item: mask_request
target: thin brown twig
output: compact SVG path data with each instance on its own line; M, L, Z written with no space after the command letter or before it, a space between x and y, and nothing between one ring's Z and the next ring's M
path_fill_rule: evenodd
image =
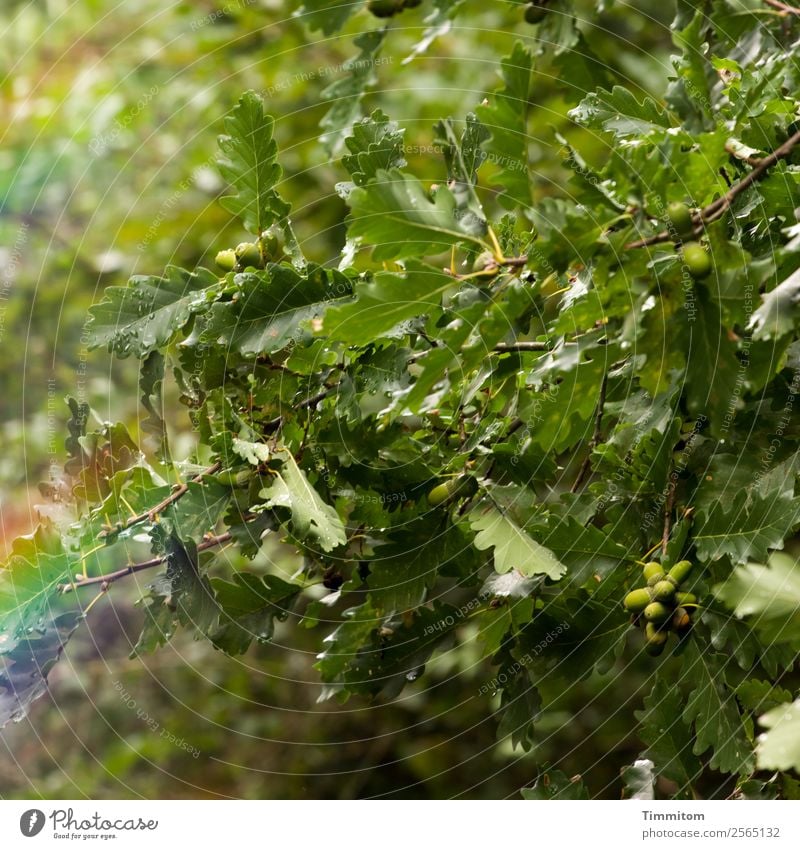
M666 556L672 525L672 515L676 493L676 481L670 478L664 509L664 521L661 546L662 550L662 556Z
M111 584L122 578L157 566L167 561L168 555L164 555L145 561L130 565L124 568L108 574L91 577L63 585L59 588L62 593L67 593L91 585L101 585L101 590L105 591ZM202 541L197 547L198 552L220 545L232 539L232 532L226 532L217 536L210 537Z
M512 435L523 426L524 422L521 418L516 418L511 424L508 429L506 433L506 438Z
M512 343L499 343L493 347L494 352L502 353L509 352L532 352L545 351L549 350L551 346L548 342L536 341L523 341Z
M513 343L499 343L492 348L487 350L487 352L501 353L518 352L537 352L550 350L551 346L549 342L534 341L522 341ZM408 357L407 363L411 364L427 357L434 348L422 351L418 351Z
M705 207L693 217L694 223L694 235L698 235L702 232L704 225L718 219L726 212L737 197L752 185L764 177L769 169L780 160L789 155L794 148L800 141L800 131L798 131L772 153L761 159L751 172L740 181L732 186L725 194ZM634 249L671 241L675 235L666 229L652 236L625 244L625 249Z
M494 260L485 268L465 274L458 274L454 269L448 268L443 269L444 273L448 274L458 280L464 281L481 277L490 278L494 278L505 268L523 268L529 260L527 254L515 257L504 257L500 260Z
M524 267L528 260L528 255L522 255L515 257L505 257L500 265L504 266L513 267Z
M745 155L738 151L735 146L729 142L725 144L725 148L726 152L738 159L752 166L757 166L761 164L764 157L751 155Z
M764 0L765 3L770 6L785 13L800 16L800 8L789 5L784 3L779 0Z
M579 488L585 479L590 469L591 461L591 450L598 445L601 440L602 434L602 428L603 410L605 402L608 378L606 373L601 382L599 395L595 418L595 425L593 435L589 443L589 451L583 461L580 468L577 476L570 489L570 493L575 493Z
M218 461L201 472L188 482L178 485L169 496L148 510L130 518L123 524L100 534L101 539L109 533L125 530L136 524L146 521L153 521L155 516L159 514L183 497L188 491L190 483L200 483L205 476L211 475L220 470L222 464Z
M311 407L328 397L333 391L337 389L339 385L338 381L335 385L327 387L313 396L306 399L300 402L296 405L295 409L299 410Z

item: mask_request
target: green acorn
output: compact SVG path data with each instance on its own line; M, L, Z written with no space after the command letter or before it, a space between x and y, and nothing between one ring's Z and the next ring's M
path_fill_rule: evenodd
M648 623L645 627L646 651L652 656L658 656L663 653L665 647L668 639L668 633L657 629L652 623Z
M675 592L675 600L676 604L681 605L695 605L697 602L697 597L693 593L685 592Z
M678 585L682 584L695 566L690 560L682 560L675 564L669 571L668 576Z
M646 581L656 575L663 575L664 571L662 565L656 562L647 562L643 568L643 574Z
M636 613L643 611L652 601L651 593L646 589L635 589L627 594L623 602L624 606L628 611Z
M474 477L470 475L463 475L458 477L450 479L434 487L428 494L428 503L432 506L436 507L457 499L471 496L477 491L478 485Z
M215 258L216 264L225 271L231 271L235 268L237 260L235 252L232 250L223 250L218 252Z
M648 642L656 642L663 643L667 641L668 637L668 632L659 628L653 623L648 622L645 626L645 637Z
M661 624L665 622L670 618L672 611L662 603L654 601L647 605L644 609L643 614L645 619L650 623Z
M674 599L675 593L675 586L670 581L662 580L653 585L653 597L654 601L665 603L670 603Z
M700 243L696 242L688 242L683 245L682 253L683 255L683 260L693 278L698 279L702 279L706 277L710 274L712 266L711 259L708 253Z
M249 267L260 268L263 266L263 262L260 250L256 243L243 242L238 245L235 250L235 255L239 264L242 268Z
M253 476L253 471L246 469L235 472L228 470L219 471L215 477L220 484L234 488L243 487L249 483Z
M686 204L679 202L671 202L667 208L667 218L671 226L680 238L686 238L691 237L693 233L694 224L691 212Z

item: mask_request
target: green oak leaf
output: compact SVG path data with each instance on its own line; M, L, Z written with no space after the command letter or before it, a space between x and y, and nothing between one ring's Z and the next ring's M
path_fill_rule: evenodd
M752 314L746 328L752 332L753 339L760 340L767 340L778 339L792 332L797 324L800 304L800 268L772 290L762 296L762 304Z
M356 4L347 0L336 0L332 3L328 0L305 0L299 11L294 12L296 16L301 18L311 31L321 30L325 36L329 36L340 30L346 23L349 18L356 10Z
M693 639L687 646L683 661L684 674L692 686L683 715L685 721L694 725L695 735L694 754L700 755L712 749L710 765L724 772L745 774L753 771L754 759L745 731L733 691L728 688L725 678L725 671L728 660L721 655L704 650Z
M104 345L120 357L132 355L142 359L151 352L168 344L187 323L194 314L205 308L208 303L220 294L223 283L206 268L191 272L169 265L165 277L134 276L127 287L108 287L105 291L105 298L98 304L90 308L91 321L88 327L90 348L96 348Z
M438 311L441 306L442 297L457 285L453 278L430 266L416 261L408 261L405 273L377 272L370 282L358 284L355 289L355 301L329 307L324 317L323 330L335 339L341 340L351 345L364 345L390 333L401 323L422 314Z
M524 576L545 575L555 581L559 580L566 572L566 566L554 555L552 551L536 541L524 530L505 514L495 507L491 506L487 508L479 508L470 513L470 523L476 534L474 545L480 550L494 549L494 569L501 574L515 569Z
M346 198L353 186L363 186L375 178L379 171L405 167L406 163L403 153L403 143L404 131L380 110L376 110L370 116L355 122L352 127L350 135L344 140L348 153L342 156L342 163L352 177L352 183L338 184L337 191Z
M397 169L377 171L375 179L366 185L354 188L347 198L351 211L347 237L373 247L372 256L377 261L406 258L440 253L461 242L468 242L482 249L490 249L485 239L487 231L487 222L470 210L460 211L456 197L446 186L439 186L432 199L416 178Z
M800 569L795 558L783 553L775 552L770 555L768 566L753 562L738 566L727 580L714 588L715 595L740 618L748 617L750 625L758 630L769 642L783 642L800 640Z
M239 217L248 231L259 237L273 224L287 218L290 207L280 197L275 189L283 171L277 161L277 146L273 138L274 119L264 113L262 100L254 91L247 91L240 99L237 105L225 120L225 134L218 137L221 156L218 161L220 172L231 184L237 194L224 196L220 201L224 208Z
M140 636L130 656L139 656L152 652L168 643L179 626L194 631L196 639L209 636L217 621L218 609L210 583L199 571L197 547L192 540L184 542L165 528L161 532L161 542L158 548L165 553L167 569L150 584L147 594L140 601L144 614L144 620Z
M214 645L229 654L234 655L245 652L254 639L260 642L267 642L273 638L275 623L287 619L302 589L299 585L286 582L273 575L260 576L245 572L235 572L230 581L219 578L210 579L219 613L219 620L210 637Z
M262 490L260 494L265 506L280 509L287 509L290 513L290 527L295 537L318 544L323 551L330 551L345 543L347 539L342 521L333 507L325 503L309 481L304 471L300 469L291 453L282 449L274 455L281 460L280 471L275 472L273 482Z
M491 135L489 140L484 143L485 149L491 160L498 167L492 181L503 189L503 198L506 206L521 204L526 208L532 203L531 183L528 165L528 119L531 105L529 100L533 74L533 57L527 48L517 41L510 55L501 61L501 73L504 84L503 88L489 95L486 103L478 107L476 111L481 122Z
M294 343L310 337L310 330L304 325L322 314L331 302L348 297L352 290L350 281L338 271L330 271L317 266L309 266L302 273L286 265L270 264L264 271L237 273L235 280L239 290L235 299L214 304L202 325L201 338L206 342L231 348L246 356L277 352Z
M414 46L411 53L404 59L402 64L408 64L416 57L426 52L435 39L450 32L452 20L465 0L433 0L433 7L423 20L426 27L420 39Z
M700 761L692 752L692 743L690 731L680 718L684 707L684 699L679 689L659 673L650 692L644 701L644 709L635 713L640 725L639 735L646 745L645 755L654 763L656 773L678 784L678 793L681 798L691 798L692 784L702 773Z
M75 573L82 571L79 557L65 550L59 534L51 524L43 524L31 536L17 538L13 543L10 555L0 569L0 652L4 644L18 640L38 627L40 622L48 620L51 608L58 596L60 586L72 584Z
M750 560L765 561L769 549L783 548L784 540L800 522L800 499L782 493L770 495L755 491L738 490L730 499L721 498L705 507L698 514L692 537L700 558L704 560L716 560L727 555L739 564Z
M321 92L321 98L332 104L320 123L323 134L320 140L331 155L339 152L354 121L360 115L360 104L367 88L377 83L376 67L378 58L386 33L385 28L362 33L353 40L360 52L344 65L345 76L336 80Z
M646 96L640 103L629 90L621 86L614 86L610 92L601 89L586 96L569 114L572 119L588 128L611 132L620 137L626 137L634 135L646 135L651 132L667 130L671 125L669 117L652 99Z
M757 738L757 761L759 769L772 770L784 770L793 769L800 772L800 698L792 703L774 708L760 717L759 722L767 730Z

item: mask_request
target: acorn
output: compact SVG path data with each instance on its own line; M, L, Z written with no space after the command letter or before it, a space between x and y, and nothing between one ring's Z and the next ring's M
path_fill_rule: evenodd
M475 493L478 487L477 482L471 475L463 475L458 477L452 478L434 487L428 494L428 503L434 507L443 505L459 498L469 497Z
M675 600L676 604L681 605L696 605L697 601L697 597L693 593L685 592L675 592Z
M661 624L665 622L670 618L672 611L662 603L655 601L647 605L644 609L643 614L646 621L650 623Z
M663 575L664 571L662 565L656 562L647 562L643 568L643 574L646 581L655 575Z
M670 603L674 599L675 593L675 587L673 583L667 580L660 580L652 587L653 593L653 600L657 602Z
M696 279L702 279L706 277L710 274L712 266L711 259L708 253L700 243L696 242L686 242L682 248L683 260L692 277Z
M668 638L668 631L660 629L653 623L646 623L645 628L645 637L648 642L655 642L664 643Z
M671 226L680 238L685 238L689 237L693 234L694 224L692 215L687 205L681 202L671 202L667 208L667 218Z
M253 470L245 469L239 471L225 470L218 472L215 477L217 482L225 486L236 488L243 487L249 483L253 476Z
M662 582L667 579L667 575L662 571L661 571L651 576L647 582L648 587L653 587L657 584Z
M652 623L648 623L645 627L646 651L652 656L659 656L663 651L666 645L668 638L668 633L657 629Z
M235 255L238 262L241 267L249 267L260 268L263 266L263 262L260 250L256 243L243 242L238 245L235 250Z
M643 611L652 602L651 593L646 589L642 588L633 590L627 594L623 602L624 606L628 611L636 613Z
M215 258L216 265L226 271L231 271L235 268L237 260L235 252L232 250L223 250L218 252Z
M677 607L673 613L672 618L670 623L672 630L678 633L684 633L691 627L691 618L689 613L684 607Z
M679 585L683 583L694 567L694 564L688 560L682 560L675 564L669 571L668 576Z

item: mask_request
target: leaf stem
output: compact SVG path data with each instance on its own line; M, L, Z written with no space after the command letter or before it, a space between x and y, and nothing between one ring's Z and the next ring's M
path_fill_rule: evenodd
M495 234L491 226L487 226L488 235L491 241L494 255L499 266L504 258L503 251Z

